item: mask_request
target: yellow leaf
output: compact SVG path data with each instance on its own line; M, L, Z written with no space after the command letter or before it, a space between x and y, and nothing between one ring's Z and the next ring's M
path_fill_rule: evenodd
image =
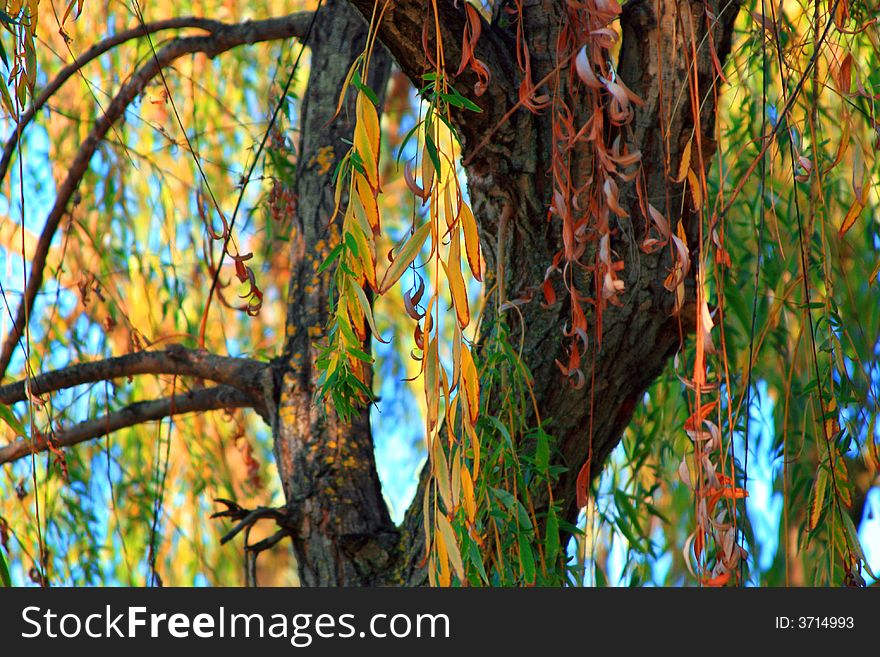
M828 473L824 468L820 467L817 473L816 480L814 485L813 494L809 511L809 526L810 530L814 530L817 526L824 506L824 501L828 480Z
M695 208L699 208L702 207L702 191L696 175L692 169L689 169L686 174L688 179Z
M438 350L436 338L430 340L423 359L425 396L426 397L427 419L429 430L432 431L437 426L439 411L439 393Z
M692 142L692 138L688 140L688 141L683 151L680 163L677 177L673 181L679 183L684 181L690 168Z
M880 273L880 262L879 260L874 269L869 277L869 285L872 285L875 281Z
M462 493L465 511L468 519L472 524L475 521L476 507L473 481L469 471L466 467L461 469L461 481Z
M444 187L444 216L447 227L451 229L455 222L458 214L453 208L452 196L453 190L453 186L447 183Z
M461 206L460 217L462 228L464 234L466 254L469 266L474 277L477 281L482 281L481 272L480 247L479 236L475 219L471 210L467 204L463 202Z
M454 452L452 456L453 459L451 473L451 488L453 508L458 509L460 502L460 497L462 485L461 480L461 463L462 459Z
M447 511L452 512L455 507L453 503L451 486L449 476L449 468L444 449L439 439L433 442L432 450L433 456L433 464L432 473L437 483L437 487L441 498Z
M379 289L380 294L384 294L389 289L399 280L408 266L415 260L424 244L431 229L432 222L426 222L413 234L400 250L394 260L386 271L382 279Z
M453 349L453 358L452 389L455 389L460 380L461 350L463 339L462 341L461 331L457 324L454 326Z
M448 263L442 263L449 283L458 321L460 327L464 328L469 324L470 318L469 313L467 291L461 270L460 238L459 231L453 230L451 238L448 259Z
M335 111L328 124L334 120L341 112L348 90L357 68L360 64L363 58L359 57L352 63L343 83Z
M444 514L437 514L437 524L440 531L438 535L444 539L445 546L448 552L448 557L459 580L464 581L465 574L460 552L452 526Z
M353 173L355 185L356 194L365 212L366 219L374 235L380 233L380 216L375 194L371 189L366 179L357 172Z
M430 512L432 497L432 492L430 486L426 486L423 498L423 528L426 536L430 536ZM425 543L425 556L428 557L430 553L430 544L427 540ZM429 569L432 573L433 568Z
M382 338L376 327L371 307L364 291L360 286L355 285L353 288L365 317L371 329L374 338L383 343L387 344L389 342Z
M437 557L439 560L440 573L439 574L439 584L443 587L449 587L451 584L451 574L449 566L448 552L445 539L442 533L438 533L435 538L435 542L437 547Z
M470 352L466 345L462 345L461 360L462 360L461 371L463 379L465 394L471 423L476 422L479 415L479 390L478 373Z
M473 451L473 478L475 479L479 476L480 464L480 445L478 437L473 427L471 422L468 421L467 415L462 415L462 422L470 439L470 443Z
M422 188L425 195L423 200L427 200L430 196L434 180L434 165L432 162L426 146L422 150L422 164L421 168L422 178Z
M367 96L361 90L358 94L356 102L356 125L354 133L354 146L363 163L368 183L374 193L379 192L379 171L380 137L378 116L375 108Z
M858 199L854 200L845 217L839 231L839 238L842 238L852 227L864 208L864 206Z
M357 257L359 261L366 280L375 291L377 284L375 268L375 244L371 236L368 238L366 234L361 230L359 226L353 226L349 232L354 238L357 245L358 252Z
M364 315L354 291L354 288L360 288L356 285L349 285L346 295L346 308L356 335L362 341L366 339L366 332L365 328Z

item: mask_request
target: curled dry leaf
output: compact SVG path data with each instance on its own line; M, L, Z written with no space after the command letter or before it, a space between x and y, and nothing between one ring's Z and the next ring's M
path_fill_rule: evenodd
M586 50L587 46L583 46L578 53L575 59L575 65L576 71L579 77L584 84L593 89L602 89L604 85L602 83L595 74L592 65L589 60Z

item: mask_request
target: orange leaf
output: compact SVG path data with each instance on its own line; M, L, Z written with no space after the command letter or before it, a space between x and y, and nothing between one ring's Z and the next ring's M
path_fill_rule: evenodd
M853 226L864 208L864 206L858 199L854 200L847 213L839 230L839 238L842 238Z
M705 586L710 587L719 587L723 586L730 580L731 576L731 572L725 572L717 576L710 578L703 578L701 583Z
M696 412L689 417L684 424L685 431L696 431L698 427L702 425L703 421L709 416L719 400L715 400L702 405L698 412Z
M683 151L680 163L677 177L673 181L679 183L684 181L690 168L692 143L692 139L689 139Z
M437 557L439 560L440 573L439 574L439 585L443 587L449 587L451 584L451 572L449 566L448 552L443 532L437 532L435 535L435 541L437 549Z
M475 520L476 508L475 497L473 481L470 473L466 466L461 471L461 484L465 511L468 519L472 524Z
M369 183L365 177L358 173L353 173L356 195L364 211L366 219L374 235L378 235L380 231L380 218L378 206L375 193L371 190Z
M467 290L461 271L460 236L459 231L455 230L452 234L450 244L448 259L448 263L442 263L448 280L459 326L464 329L470 322L468 303Z
M869 285L871 285L875 282L877 278L880 273L880 260L877 264L872 272L869 277Z
M695 208L699 208L702 207L702 192L700 184L693 169L689 169L686 174L688 179Z
M576 501L578 508L585 508L588 502L588 494L590 467L590 463L588 462L583 465L577 477L576 484Z
M467 260L474 278L478 281L482 281L481 273L480 246L479 235L475 218L470 208L466 203L462 202L460 214L460 219L464 235Z

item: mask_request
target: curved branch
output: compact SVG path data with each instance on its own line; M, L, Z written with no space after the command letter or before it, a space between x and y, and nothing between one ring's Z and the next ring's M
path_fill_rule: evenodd
M477 113L466 110L453 110L451 117L466 138L484 134L515 102L518 83L513 45L506 33L495 28L480 17L480 36L476 45L475 57L487 67L491 75L488 88L479 96L474 89L479 77L469 66L458 76L451 75L461 64L464 29L468 19L464 5L457 0L437 0L436 7L438 13L446 67L457 91L480 107L483 112ZM433 54L435 43L435 30L432 5L421 0L397 0L388 5L378 26L378 37L416 88L421 88L423 84L422 75L436 68L423 47L423 30L426 37L429 51ZM369 22L379 6L374 0L347 0Z
M260 399L261 377L268 365L255 360L220 356L203 351L186 349L179 345L172 345L162 351L144 351L104 360L79 364L32 378L29 386L31 395L40 395L88 383L143 374L163 374L195 377L230 386L255 399ZM23 380L0 387L0 403L9 405L27 399L26 382Z
M172 61L185 55L200 52L211 58L238 46L300 36L305 32L312 16L311 11L278 18L234 24L222 24L212 35L174 38L160 49L155 56L144 63L121 88L82 144L69 169L65 179L58 188L55 202L48 216L36 247L31 266L31 273L23 299L17 310L14 321L0 352L0 381L4 376L17 343L23 333L26 317L30 316L38 292L42 284L47 257L51 243L70 202L83 177L98 146L116 121L122 116L131 102L140 95L155 76Z
M25 439L14 442L0 448L0 465L17 460L30 454L45 451L50 448L54 449L71 446L106 435L114 431L151 421L159 420L172 415L222 409L250 407L254 406L252 399L241 391L225 385L200 389L153 401L133 403L119 410L92 420L88 420L55 434L55 437L41 436L33 440Z
M157 21L134 27L115 34L95 44L62 69L34 100L32 105L22 114L13 133L5 144L0 162L0 180L4 179L19 140L19 136L39 111L67 80L92 61L115 47L133 39L169 29L198 28L212 33L226 25L216 20L189 16L191 17L179 17Z

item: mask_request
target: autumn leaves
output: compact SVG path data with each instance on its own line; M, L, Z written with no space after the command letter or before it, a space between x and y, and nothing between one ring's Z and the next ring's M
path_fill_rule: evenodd
M466 266L474 280L481 280L480 242L475 218L463 195L458 171L459 147L451 119L451 107L476 112L479 108L449 85L441 54L436 55L437 69L425 75L420 94L425 103L423 115L404 141L400 153L416 153L404 167L405 179L417 206L409 232L384 257L377 256L377 239L382 235L379 204L381 140L375 93L364 84L374 37L374 30L364 54L353 66L340 100L340 109L349 86L356 92L353 144L336 173L336 217L348 197L336 244L318 271L335 266L330 295L335 308L318 359L320 391L344 422L358 407L372 400L368 367L373 362L364 344L370 332L379 340L368 294L384 295L403 279L408 288L403 295L406 312L414 322L412 355L419 362L426 412L425 423L426 443L431 461L431 484L425 491L426 555L432 584L450 585L453 573L462 582L466 576L454 525L461 510L466 523L473 524L477 511L474 483L480 472L479 442L475 428L479 413L479 372L464 332L472 322ZM444 290L454 310L451 334L451 371L440 361L441 343L449 340L450 326L440 316ZM476 66L471 55L463 65Z

